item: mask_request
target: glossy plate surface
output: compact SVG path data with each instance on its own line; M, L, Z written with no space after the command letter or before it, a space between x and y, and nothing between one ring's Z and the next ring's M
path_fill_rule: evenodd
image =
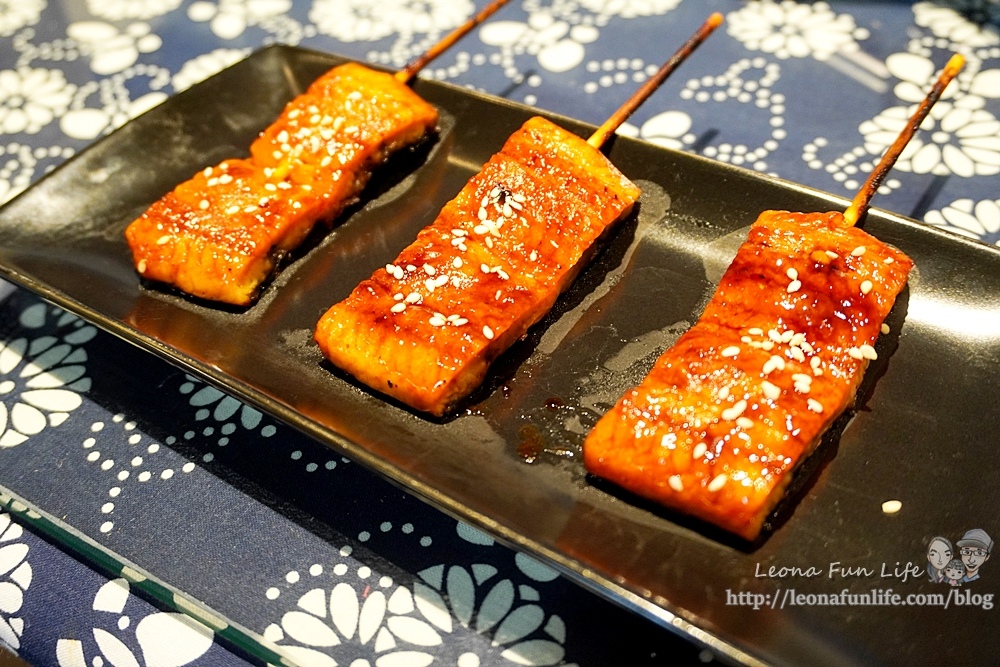
M164 103L69 161L0 211L0 274L253 403L449 512L547 560L584 586L714 646L736 660L786 663L911 662L932 654L964 662L992 651L978 619L996 614L971 606L943 610L926 606L789 606L773 609L730 604L737 593L858 593L891 588L899 594L948 592L919 576L905 581L891 576L898 564L925 568L926 542L935 535L995 526L1000 467L990 465L999 425L991 390L1000 385L1000 253L889 214L872 211L864 227L910 255L918 265L889 322L853 413L839 421L797 479L765 539L749 546L707 526L647 505L586 476L579 454L585 433L622 392L639 381L657 357L697 316L756 215L768 207L804 211L844 209L844 200L704 159L620 137L610 146L609 157L645 191L638 210L544 320L497 362L484 385L452 419L429 420L362 387L324 362L310 335L320 315L378 267L392 260L533 110L447 85L419 80L414 88L443 111L441 137L418 152L394 160L375 177L361 202L289 264L256 305L238 312L139 285L121 232L148 204L202 167L245 152L253 137L276 117L285 103L340 58L290 47L271 47ZM987 563L979 593L991 593L1000 578ZM830 578L831 562L872 571ZM886 499L901 499L904 511L886 516L880 507ZM780 578L759 577L771 567L801 568ZM583 137L593 128L555 117ZM951 627L942 646L940 624Z

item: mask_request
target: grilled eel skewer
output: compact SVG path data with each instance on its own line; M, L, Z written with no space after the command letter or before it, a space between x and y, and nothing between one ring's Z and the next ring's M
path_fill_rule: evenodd
M584 459L587 470L639 495L707 521L751 541L757 538L766 520L783 495L796 467L809 456L833 421L853 403L868 362L877 358L874 344L913 264L905 254L853 226L867 208L870 197L930 108L961 67L961 59L951 61L930 94L844 214L766 211L757 219L698 322L658 359L648 376L600 419L584 442Z

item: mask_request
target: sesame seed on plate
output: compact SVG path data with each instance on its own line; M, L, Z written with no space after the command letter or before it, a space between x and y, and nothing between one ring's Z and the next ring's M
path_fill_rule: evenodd
M894 514L900 511L902 507L901 501L893 499L895 500L888 500L882 503L881 508L884 514Z
M137 265L137 269L140 274L144 274L147 269L147 262L145 259L141 259Z
M884 322L881 326L881 332L882 334L886 334L890 333L891 330L889 325L885 323Z

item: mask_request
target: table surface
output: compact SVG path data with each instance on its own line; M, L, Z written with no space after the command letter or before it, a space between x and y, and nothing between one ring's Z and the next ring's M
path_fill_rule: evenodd
M314 665L633 665L712 659L710 651L576 586L547 565L441 513L276 420L18 288L0 282L0 490L0 611L0 643L36 665L239 665L278 657L247 637L261 637L295 663ZM1000 243L1000 36L1000 3L974 1L797 3L673 0L512 2L421 74L598 124L712 11L723 11L727 23L629 121L621 132L850 198L893 136L895 126L951 51L963 52L969 63L882 187L875 205L989 244ZM294 44L399 68L482 5L464 0L365 2L358 0L21 0L0 2L0 202L10 199L62 162L145 110L270 43ZM191 600L227 600L228 619L210 619Z

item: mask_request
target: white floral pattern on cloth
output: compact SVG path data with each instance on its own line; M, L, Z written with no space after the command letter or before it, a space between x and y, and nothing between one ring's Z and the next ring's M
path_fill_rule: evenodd
M922 131L912 139L895 166L899 171L941 175L954 174L965 177L994 175L1000 172L1000 121L985 108L986 98L1000 99L1000 69L978 70L978 61L970 61L968 71L964 73L947 89L921 126ZM909 105L888 108L872 120L861 124L859 130L863 136L866 150L877 156L882 154L905 124L913 111L913 106L923 99L926 84L936 72L932 60L913 54L901 53L890 56L886 61L887 68L901 81L893 88L896 95Z
M994 0L937 0L933 2L917 2L912 6L916 25L930 29L935 36L947 39L953 46L982 47L1000 44L1000 34L997 27L1000 22L1000 4Z
M214 644L214 634L211 629L183 614L166 612L156 612L146 615L137 622L125 612L131 596L127 579L117 579L106 582L95 594L92 610L100 613L94 620L107 622L92 628L92 636L86 640L74 638L60 638L55 647L57 664L61 667L85 667L109 664L115 667L182 667L195 661L206 653Z
M67 82L64 74L61 70L23 67L17 70L0 70L0 134L15 134L19 133L34 134L65 112L76 89L74 85Z
M29 331L40 331L37 337L22 335L0 341L0 449L18 446L47 427L55 427L64 422L82 403L81 393L90 390L91 380L86 375L87 352L82 346L96 335L96 328L77 317L57 308L38 303L26 308L19 317L19 325ZM47 332L51 325L52 333L42 333L43 327Z
M121 505L129 500L130 493L137 492L136 488L153 483L166 483L180 473L185 475L192 473L197 467L192 461L184 461L150 437L138 431L136 421L126 420L124 413L118 413L111 417L110 424L104 421L96 421L90 424L90 433L81 443L86 461L99 469L110 477L107 497L99 508L101 517L99 529L100 533L110 533L115 527L115 516ZM178 439L170 435L165 441L168 446L174 444Z
M44 0L0 0L0 37L8 37L25 27L37 24L45 5Z
M236 39L250 26L257 25L266 20L281 16L290 10L292 6L291 0L219 0L215 2L199 0L188 7L188 15L191 20L197 22L208 22L213 33L223 39Z
M924 222L961 235L979 240L987 240L988 236L1000 233L1000 199L986 199L976 202L969 198L962 198L952 202L940 210L931 210L924 216ZM1000 239L995 243L1000 246Z
M122 30L111 24L99 21L81 21L70 24L67 28L67 35L78 44L81 52L91 57L91 69L97 74L108 75L123 71L137 61L140 55L154 52L162 46L162 39L151 31L150 24L143 22L131 23Z
M23 530L19 524L13 522L10 514L0 511L0 649L4 645L15 651L19 649L24 627L24 620L19 614L22 608L24 596L32 582L33 572L27 558L29 553L29 545L21 541Z
M87 0L87 7L89 12L94 15L111 21L144 20L164 15L178 8L183 0Z
M199 421L211 420L221 424L219 430L223 439L235 432L238 424L247 430L256 431L263 437L271 437L278 431L270 419L265 419L260 411L191 376L186 376L186 381L178 388L181 394L190 395L189 404L198 409L194 417ZM227 440L219 444L226 444Z
M353 559L353 547L343 546L339 553L341 560L333 565L313 563L304 574L296 570L285 573L283 584L268 589L265 596L274 602L292 596L295 605L281 613L280 619L264 628L263 637L290 660L312 667L332 667L338 664L366 667L424 666L434 664L456 664L461 667L503 663L540 667L561 664L565 653L566 627L559 615L545 613L535 584L550 581L558 576L555 571L521 554L514 555L516 565L527 581L516 582L508 577L498 576L500 568L487 562L436 565L418 572L419 580L401 585ZM444 661L441 651L449 645L447 638L455 633L472 634L478 641L463 640L461 654ZM494 547L492 538L459 522L458 535L476 546ZM500 548L479 554L510 559L512 552ZM414 528L406 523L401 531L411 534ZM427 546L430 540L423 538L421 544Z
M729 14L726 21L728 33L742 42L747 48L773 54L780 59L813 57L818 60L825 60L837 52L851 52L859 50L857 41L866 39L869 35L866 29L858 27L850 14L836 14L826 2L800 3L789 0L778 2L770 0L756 0L748 3L744 8Z

